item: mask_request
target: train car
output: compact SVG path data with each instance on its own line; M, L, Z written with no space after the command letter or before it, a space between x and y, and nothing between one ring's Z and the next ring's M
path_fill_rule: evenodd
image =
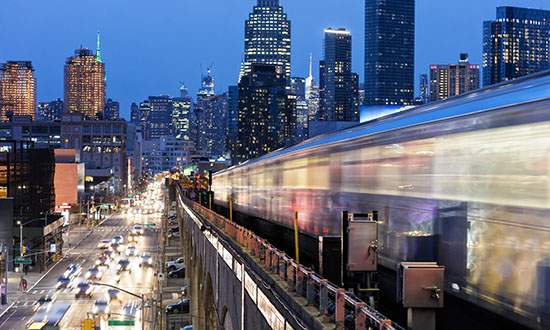
M300 214L299 230L309 236L340 235L341 211L364 213L373 210L379 211L379 264L393 270L400 261L435 261L446 267L446 292L476 304L533 328L539 328L550 320L550 72L543 72L438 102L428 104L336 132L323 135L230 168L213 176L213 187L216 204L227 208L231 196L234 211L273 222L292 230L294 209Z

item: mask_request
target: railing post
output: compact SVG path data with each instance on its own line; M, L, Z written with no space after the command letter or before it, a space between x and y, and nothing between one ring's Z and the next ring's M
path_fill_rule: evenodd
M319 294L320 296L319 312L321 316L327 315L328 313L328 287L327 289L328 280L324 279L323 278L320 282Z
M264 264L267 270L270 272L271 268L271 261L273 253L272 250L271 246L267 245L264 245L264 256L265 254L264 260Z
M271 261L271 273L278 274L279 264L280 255L278 251L274 250L273 249L273 253Z
M287 268L287 279L288 291L293 292L297 291L296 290L296 267L294 263L293 262L289 262Z
M307 292L306 294L307 298L307 302L309 306L313 306L315 303L315 281L313 277L311 272L307 272Z
M283 254L279 256L279 265L278 269L279 277L282 279L280 280L285 280L286 278L286 258L286 254L285 253L281 253Z
M355 314L356 321L355 328L357 330L361 330L366 328L366 313L361 309L365 307L366 307L366 303L360 302L356 304L355 309L356 307Z
M297 267L296 284L296 291L298 296L303 296L304 288L304 282L305 274L306 270L301 266L300 265Z
M344 298L345 290L343 289L338 289L336 290L335 299L335 319L336 329L344 329L345 317L345 296Z

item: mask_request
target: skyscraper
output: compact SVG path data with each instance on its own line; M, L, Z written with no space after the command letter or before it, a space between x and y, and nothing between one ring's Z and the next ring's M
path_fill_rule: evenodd
M460 54L460 59L458 64L438 65L430 65L430 89L429 98L430 102L441 100L457 95L465 93L479 88L480 84L480 80L479 65L469 64L468 54Z
M119 114L120 106L119 102L114 101L111 99L107 99L105 103L104 110L104 119L109 120L118 120L119 118Z
M239 86L229 86L227 94L227 102L228 106L227 113L227 129L226 146L226 150L231 151L237 149L235 148L238 130L239 98Z
M485 21L483 25L483 85L487 86L548 69L550 61L550 11L512 7L497 7L497 16L495 21Z
M305 93L306 99L308 106L308 120L316 120L318 116L319 108L319 86L316 82L312 74L312 56L310 53L310 60L309 75L305 81Z
M320 103L319 120L332 121L359 121L358 90L358 78L357 74L351 72L352 48L351 50L352 39L350 33L344 29L334 30L330 28L325 30L324 51L324 58L321 62L320 67Z
M194 123L193 106L193 99L189 96L184 84L181 85L180 92L180 97L176 98L173 98L173 105L172 120L174 135L177 139L188 141L194 141L192 131L192 127Z
M155 139L163 137L168 137L172 135L172 122L173 100L168 96L150 96L147 101L142 102L140 107L141 109L141 120L144 126L144 139L147 140Z
M424 104L428 103L429 99L429 84L428 75L426 74L421 74L420 77L420 84L419 82L420 90L420 101Z
M64 69L64 112L80 112L88 119L93 119L104 111L105 95L105 64L101 61L100 56L94 54L88 49L77 49L73 57L69 57L66 62Z
M14 115L32 115L33 121L36 117L36 107L37 103L36 98L37 86L37 82L34 76L34 70L30 61L7 61L9 62L0 64L0 121L5 121Z
M37 121L57 121L61 120L61 115L63 111L63 100L58 98L56 100L49 102L39 103L38 108Z
M288 80L291 74L291 24L279 3L279 0L259 0L245 24L245 62L244 73L251 73L253 64L270 64L283 67L283 73Z
M414 83L415 20L415 0L365 0L365 75L366 105L409 105L413 103Z
M141 120L140 113L140 108L136 103L132 103L130 111L131 119L131 123L134 124L139 124Z
M214 84L214 78L208 69L208 74L202 77L202 82L201 87L197 95L197 103L195 107L196 122L197 128L197 149L198 153L208 157L215 156L221 156L225 153L227 122L227 94L215 95Z
M286 93L286 79L281 67L262 64L253 64L251 72L242 77L239 87L239 111L237 141L235 145L235 150L231 151L234 164L263 155L282 147L294 138L296 125L295 114Z

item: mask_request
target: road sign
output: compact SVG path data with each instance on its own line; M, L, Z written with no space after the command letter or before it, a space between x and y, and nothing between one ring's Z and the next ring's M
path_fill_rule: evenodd
M32 264L32 260L28 259L19 259L19 258L15 260L15 264Z
M50 253L56 253L56 245L55 243L51 243L50 246Z
M144 225L146 226L144 227L148 227L155 226L157 225L153 223L148 223Z
M135 321L133 320L108 320L108 326L135 326Z

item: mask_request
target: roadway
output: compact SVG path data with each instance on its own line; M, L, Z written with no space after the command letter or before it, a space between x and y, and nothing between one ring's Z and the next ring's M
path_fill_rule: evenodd
M140 208L132 208L137 214L117 213L99 227L95 228L91 234L64 256L62 260L53 267L49 271L36 285L11 306L0 318L0 329L25 329L30 320L39 321L42 309L35 313L32 307L41 296L51 296L54 301L43 307L47 316L48 305L54 306L64 304L71 304L60 324L62 329L81 329L81 321L88 316L96 320L96 326L101 323L101 329L108 329L125 330L125 327L107 327L108 320L134 320L137 329L141 329L141 300L121 292L122 302L113 301L109 305L109 315L91 315L96 299L106 298L108 288L94 286L94 292L90 298L84 297L76 298L71 288L56 289L57 280L66 270L69 265L76 264L82 267L82 273L76 281L80 281L102 253L97 244L104 239L111 239L116 235L121 235L124 240L120 255L115 255L108 269L104 269L102 278L98 282L114 285L138 295L143 295L147 298L151 298L154 291L154 269L158 261L158 233L156 228L160 228L160 224L163 208L157 208L154 214L141 214ZM130 272L123 272L118 283L116 283L116 265L120 259L126 258L125 252L128 245L128 235L132 230L135 223L155 223L155 227L145 227L145 231L136 244L139 256L145 252L150 253L153 259L153 267L139 267L139 257L130 257ZM146 307L146 329L150 327L150 318L153 313ZM133 314L128 318L127 314Z

